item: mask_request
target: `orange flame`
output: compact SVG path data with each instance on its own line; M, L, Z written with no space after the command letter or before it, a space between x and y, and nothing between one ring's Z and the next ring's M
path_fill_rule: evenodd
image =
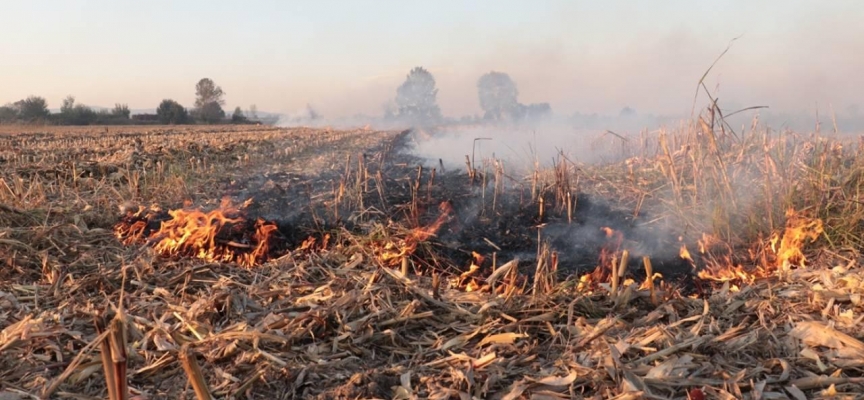
M414 253L419 243L427 240L438 232L442 225L447 221L450 214L453 210L452 205L448 202L442 202L439 207L441 213L433 223L427 226L413 229L398 243L387 243L383 246L383 250L380 255L380 259L385 262L391 263L400 260L401 258Z
M757 268L751 271L746 270L742 265L734 263L726 257L724 263L716 265L710 265L699 271L697 275L700 279L721 282L729 282L731 291L736 292L740 290L740 286L752 284L758 279L768 276L769 272L761 268Z
M189 256L212 262L234 262L248 268L264 261L270 256L272 239L278 227L273 223L259 218L249 227L241 209L231 205L229 201L223 201L222 207L208 212L195 209L181 209L168 211L169 218L161 222L158 229L148 232L148 227L154 222L152 217L144 215L145 209L139 208L138 212L130 215L115 226L115 234L126 245L147 240L159 254L166 256ZM243 208L249 205L248 201L243 204Z
M437 232L446 221L452 211L453 211L452 206L449 202L442 202L439 206L439 210L441 213L435 222L423 228L419 228L412 230L409 239L418 242L428 240L428 238L436 234Z
M693 259L685 244L682 244L679 253L680 258L693 262Z
M803 246L807 240L814 241L823 233L823 222L817 218L809 218L801 215L790 208L786 213L787 220L785 229L782 236L775 234L770 241L770 249L776 256L776 262L757 267L752 270L745 270L742 266L731 261L729 257L725 257L725 262L706 267L697 274L700 279L726 282L735 282L739 284L752 284L757 278L767 277L779 268L786 269L793 265L803 267L806 261L803 251ZM717 244L717 239L707 235L703 235L703 240L699 240L700 250L704 252L705 248Z
M601 248L597 267L589 274L585 277L580 285L586 286L590 283L596 283L608 281L611 275L613 268L617 268L617 254L623 242L623 233L608 227L600 227L601 231L605 234L607 241Z
M792 265L803 267L806 261L806 257L803 253L803 246L806 240L815 241L823 232L823 223L821 219L815 218L808 218L796 213L793 209L789 209L786 213L787 220L785 230L778 249L776 245L778 239L776 235L771 239L771 248L777 256L777 267L785 269Z

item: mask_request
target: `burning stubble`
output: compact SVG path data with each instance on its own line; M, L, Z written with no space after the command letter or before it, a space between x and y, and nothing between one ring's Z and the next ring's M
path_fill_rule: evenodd
M115 234L125 244L146 243L152 246L156 252L169 257L181 256L198 258L210 262L236 263L242 266L251 267L266 261L273 257L272 247L278 228L274 222L261 219L249 220L244 209L248 203L238 207L231 204L230 199L225 199L219 208L208 211L197 209L180 209L164 212L159 209L147 209L142 207L136 212L128 212L114 228Z
M748 357L798 357L800 349L786 347L805 328L812 331L822 312L836 320L838 329L854 329L854 320L832 307L858 300L842 297L858 279L847 248L861 237L856 203L836 200L851 198L860 162L855 144L806 139L766 133L728 134L707 122L714 140L703 129L666 132L664 147L656 136L645 136L648 144L620 163L589 165L557 153L547 166L528 165L526 174L487 154L468 156L467 167L441 169L410 153L410 132L306 130L223 134L210 143L208 134L163 135L140 146L154 161L114 168L81 164L67 170L40 168L25 154L2 153L20 175L0 181L0 219L11 226L0 239L8 266L0 271L24 283L10 289L23 312L56 313L55 304L93 304L110 284L136 299L127 310L129 368L156 353L142 373L131 375L138 387L158 387L163 377L146 372L170 365L187 373L164 384L221 390L216 367L240 378L224 384L233 392L272 390L254 382L299 382L305 369L335 360L356 374L351 381L374 380L363 372L398 365L443 380L462 359L441 351L460 351L471 357L474 372L545 352L574 354L596 366L615 356L644 372L688 356L711 360L745 352ZM114 224L40 213L27 207L50 198L110 205L93 197L110 185L122 201L176 204L191 191L198 201L170 209L128 207L115 234L135 247L148 242L153 251L117 251L117 237L100 228ZM78 319L57 315L39 322L26 318L6 329L19 341L29 340L25 329L69 332L55 321L76 321L75 332L99 332ZM66 384L99 396L101 377L88 380L96 389L51 374L54 367L37 356L38 373L49 377L51 391ZM207 163L190 163L188 155L157 158L156 142L174 141ZM583 390L596 384L618 392L620 383L605 374L589 374ZM820 373L816 363L788 363L802 377ZM699 368L710 382L725 382L727 370ZM833 269L818 267L834 252L850 259ZM99 264L133 255L141 259L103 269ZM316 382L315 391L344 385L341 379ZM766 327L759 313L793 322ZM791 309L816 311L803 317L770 314ZM80 356L63 347L73 374ZM525 376L505 368L503 379L517 382ZM820 380L793 381L813 393ZM812 248L831 241L834 251L814 254ZM268 361L250 370L244 361L256 357ZM179 348L183 355L202 354L198 360L172 358ZM229 192L236 202L207 203ZM667 382L645 379L645 385L668 389ZM833 296L825 308L812 306L828 293ZM16 360L27 346L8 346ZM278 170L293 163L305 166L305 171ZM417 347L434 359L416 361ZM755 182L771 182L769 188L749 189ZM530 361L555 368L544 356ZM780 380L782 367L764 373ZM297 353L296 346L313 346L314 351ZM814 290L814 279L832 291ZM16 307L3 293L0 304ZM78 279L98 271L100 279ZM183 170L183 180L167 174ZM370 392L359 397L389 397ZM2 144L21 139L0 137ZM155 310L151 318L140 307ZM78 251L98 257L78 257Z

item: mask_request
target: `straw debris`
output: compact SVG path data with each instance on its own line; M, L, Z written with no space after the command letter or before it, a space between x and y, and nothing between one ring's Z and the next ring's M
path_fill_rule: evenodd
M410 208L437 210L420 199L438 195L410 196L410 186L420 187L414 167L408 180L398 181L377 171L352 171L365 177L338 196L338 184L312 192L303 182L313 175L345 178L345 160L360 147L383 159L393 148L376 147L398 133L263 129L250 133L235 127L216 133L200 128L154 132L135 127L150 153L123 160L114 153L123 141L84 133L52 134L53 145L20 134L0 139L0 148L30 149L19 154L0 154L16 167L1 173L0 195L0 398L280 398L619 398L808 398L861 393L864 346L860 334L864 275L854 246L860 243L860 204L842 197L861 184L852 172L860 159L833 155L834 143L814 138L817 154L802 162L842 174L832 183L818 182L823 172L778 173L771 190L809 194L819 184L831 201L807 212L824 223L824 231L810 248L801 248L808 262L777 274L766 272L749 280L698 280L709 289L689 296L658 275L659 259L619 252L605 265L614 281L593 282L590 273L562 277L559 254L537 242L537 260L496 257L495 261L466 256L478 269L448 265L433 232L417 237L427 223L384 224L372 218L379 201L410 216ZM800 154L787 133L767 148L757 139L708 138L717 128L700 124L688 151L696 155L679 158L683 135L660 134L657 159L644 157L616 166L580 167L579 191L615 190L624 205L669 191L662 201L638 207L669 207L663 218L715 236L738 253L743 243L756 243L752 261L778 267L768 236L783 230L782 212L770 214L778 220L753 231L735 230L766 209L782 210L795 195L749 203L739 196L736 179L762 180L775 169L786 170ZM324 201L315 222L337 213L365 229L335 229L253 267L181 257L162 257L147 246L122 246L112 231L118 205L133 198L136 203L178 204L184 198L219 200L227 189L237 191L263 170L272 178L281 173L302 189L282 188L307 202ZM570 189L558 192L539 170L523 186L549 199L525 205L527 217L559 218L569 226L577 223ZM693 251L698 263L733 269L735 259L707 244L708 251ZM103 176L58 163L65 156L120 166ZM481 181L483 168L470 159L466 163L471 186ZM269 170L278 161L290 169L306 166L305 174ZM741 201L708 204L696 199L736 197ZM96 148L98 155L68 154L73 149ZM641 268L628 267L631 257L650 277L635 279ZM491 207L502 213L505 199L497 196ZM572 184L559 165L556 181ZM442 171L434 179L437 188L448 178ZM405 186L401 203L390 193ZM106 317L121 303L121 318ZM380 255L399 254L394 265ZM523 267L535 270L531 284ZM726 223L709 225L722 215ZM171 142L159 151L156 142ZM315 149L330 148L326 156Z

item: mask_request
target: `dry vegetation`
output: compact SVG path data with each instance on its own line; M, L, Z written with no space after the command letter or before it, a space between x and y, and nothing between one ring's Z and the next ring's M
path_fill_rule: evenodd
M856 142L749 127L735 132L713 120L710 111L692 124L624 139L606 137L627 156L621 163L591 167L560 156L556 167L514 178L497 159L467 164L465 171L433 171L399 151L404 134L393 132L227 127L172 127L9 130L0 140L0 388L11 398L313 398L774 398L853 397L864 389L864 343L859 339L864 281L859 255L864 211L858 198L864 165ZM123 215L134 216L140 205L176 209L188 202L212 211L226 194L238 202L255 197L248 214L280 221L271 260L249 267L184 256L138 244L166 239L145 234L123 246L113 229ZM662 258L632 256L623 241L631 231L610 228L591 270L571 269L552 232L580 224L585 212L576 199L604 198L617 211L658 230L690 279L677 282L644 271L661 268ZM499 236L471 236L482 228L467 227L459 237L453 224L465 224L465 214L479 215L477 226L506 225ZM448 248L446 237L462 239L461 253ZM507 249L527 242L532 258Z

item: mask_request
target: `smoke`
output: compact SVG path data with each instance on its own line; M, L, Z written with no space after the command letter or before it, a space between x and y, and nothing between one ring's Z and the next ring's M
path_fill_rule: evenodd
M706 30L685 24L674 25L628 37L617 37L600 45L577 40L503 36L463 60L456 60L456 55L423 64L435 77L439 87L439 104L444 115L456 119L466 116L481 115L476 84L481 75L492 70L506 72L516 83L520 92L519 101L524 104L548 102L559 117L595 115L612 119L625 107L632 107L641 115L663 115L665 120L685 119L689 117L698 82L702 75L733 38L738 37L729 51L708 75L705 84L731 111L759 104L770 108L759 113L771 121L795 129L814 127L817 108L825 119L832 107L841 118L846 118L847 110L861 99L855 88L864 86L864 76L853 71L864 69L864 41L851 39L862 36L841 33L839 28L833 28L823 19L802 21L807 28L774 36L746 27L740 29ZM399 72L378 77L366 87L367 92L348 97L367 96L362 102L378 104L393 96L397 87L413 64L405 64ZM864 117L846 122L847 129L862 129ZM755 113L746 113L738 117L746 122ZM851 23L846 30L862 31ZM697 105L707 100L700 94ZM656 128L655 123L642 128Z
M503 163L506 172L516 174L530 173L537 168L548 168L556 162L566 161L578 164L592 164L618 162L632 156L640 144L640 134L648 129L653 130L665 124L676 124L679 119L650 116L619 116L575 115L570 117L554 116L540 120L511 123L488 123L462 124L458 123L429 128L414 128L409 137L412 154L424 160L429 167L443 165L447 169L466 169L466 156L478 169L485 160L492 158Z

